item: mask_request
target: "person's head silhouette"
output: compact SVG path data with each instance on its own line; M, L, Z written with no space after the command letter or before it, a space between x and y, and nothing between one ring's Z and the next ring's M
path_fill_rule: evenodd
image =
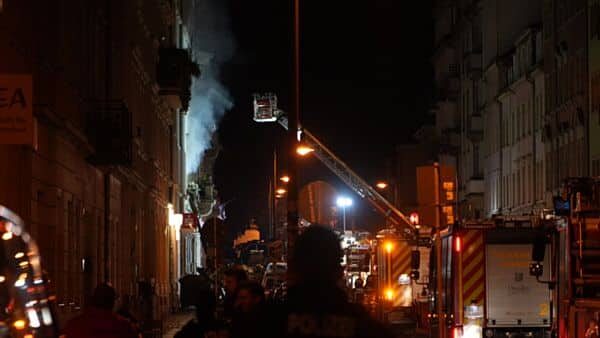
M311 225L299 235L294 245L289 262L289 274L292 283L324 283L333 284L337 283L342 274L341 260L342 256L342 252L339 238L334 232L324 226L316 225Z
M92 296L92 306L99 308L106 310L113 310L117 296L115 289L108 283L101 283L96 287Z

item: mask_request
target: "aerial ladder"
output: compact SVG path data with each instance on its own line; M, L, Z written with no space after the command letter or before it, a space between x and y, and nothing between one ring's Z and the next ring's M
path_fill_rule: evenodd
M366 182L338 157L315 136L305 128L301 128L298 132L298 140L311 149L316 157L358 195L367 201L381 214L389 220L393 227L401 233L403 237L409 240L416 240L418 235L418 230L405 215ZM268 93L263 95L255 94L253 103L254 109L254 120L257 122L277 122L288 131L288 119L286 113L277 107L277 99L276 94Z

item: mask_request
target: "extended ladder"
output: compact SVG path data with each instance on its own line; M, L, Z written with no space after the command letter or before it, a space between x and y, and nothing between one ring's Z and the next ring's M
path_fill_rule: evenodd
M362 198L367 200L376 210L390 220L393 225L398 229L403 236L412 239L417 235L417 230L404 214L396 208L358 175L311 133L307 130L303 128L299 134L300 139L313 150L316 157L327 167L355 192ZM274 94L254 95L254 120L258 122L277 122L287 130L288 128L288 121L287 117L283 111L277 108L277 98Z

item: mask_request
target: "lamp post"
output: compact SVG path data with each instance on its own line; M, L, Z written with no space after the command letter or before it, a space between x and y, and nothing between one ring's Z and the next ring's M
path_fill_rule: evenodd
M346 228L346 208L352 206L352 199L345 197L342 196L337 198L336 202L337 206L342 208L343 218L343 231L345 234Z
M297 187L298 177L297 158L295 154L298 143L298 131L301 130L300 118L301 112L301 85L300 36L300 0L293 0L293 23L293 59L292 108L288 120L288 128L287 139L288 147L292 147L288 151L288 174L294 179L288 183L287 196L287 253L293 252L294 245L299 229L298 220L299 222L298 211L298 185Z

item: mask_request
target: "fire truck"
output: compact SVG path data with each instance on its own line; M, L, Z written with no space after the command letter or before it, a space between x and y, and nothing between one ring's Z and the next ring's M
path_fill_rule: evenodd
M599 337L598 326L600 314L600 178L570 178L564 181L562 195L554 198L554 211L552 215L545 216L543 222L543 233L537 243L548 242L552 248L549 265L540 261L549 260L542 250L534 250L532 259L531 274L538 276L550 272L551 278L546 282L552 287L553 313L552 317L554 330L560 338L578 338Z
M423 327L422 321L419 320L419 315L423 310L423 305L427 305L427 283L418 282L420 272L427 274L429 250L428 246L419 247L415 241L408 240L394 229L385 229L377 232L374 248L375 265L374 269L377 283L376 302L377 306L375 312L378 318L391 326L397 334L407 336L414 336L417 329Z
M41 258L35 240L24 230L24 223L21 218L10 210L0 205L0 249L2 253L2 260L0 264L0 305L3 310L0 314L0 337L57 337L59 332L55 312L55 298L49 290L49 284L41 265Z
M433 236L433 246L429 261L429 293L430 297L429 322L430 337L468 338L531 337L541 338L550 336L552 321L552 299L549 284L541 282L549 280L550 276L549 271L545 271L537 277L530 274L531 254L539 238L539 223L535 217L525 216L512 217L506 216L487 221L469 222L450 226ZM544 254L540 264L549 265L552 247L544 242L540 247ZM441 264L437 263L440 256Z

